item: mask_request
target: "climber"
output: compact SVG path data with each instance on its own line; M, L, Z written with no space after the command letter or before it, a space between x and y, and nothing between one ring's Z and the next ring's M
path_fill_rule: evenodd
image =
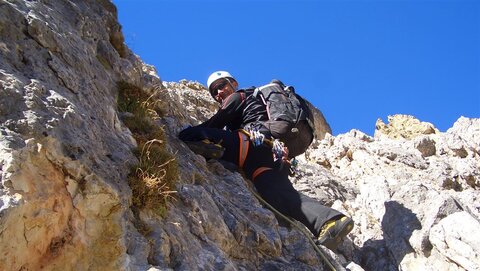
M208 79L207 83L210 93L215 100L222 104L221 110L213 117L202 125L206 127L223 128L227 126L231 131L241 128L252 132L254 137L257 133L268 140L279 139L288 149L288 158L292 158L304 152L312 142L314 137L313 120L311 116L310 110L302 97L296 94L294 88L290 86L288 87L278 80L273 80L268 84L257 88L253 87L245 89L237 90L238 84L236 80L227 72L223 71L219 71L212 74Z
M219 111L212 117L200 125L187 128L179 133L179 138L187 143L192 150L208 158L220 159L237 165L239 170L243 171L246 177L252 181L255 188L262 198L280 212L297 220L304 224L313 234L318 239L318 243L323 245L334 251L342 240L353 228L353 220L334 209L324 206L317 201L296 191L288 177L289 169L281 164L285 161L273 159L272 148L266 144L254 146L250 140L249 135L243 128L251 122L264 120L268 120L265 105L250 98L252 94L248 91L237 91L238 83L228 72L220 71L212 74L209 78L207 83L208 89L214 99L222 105Z

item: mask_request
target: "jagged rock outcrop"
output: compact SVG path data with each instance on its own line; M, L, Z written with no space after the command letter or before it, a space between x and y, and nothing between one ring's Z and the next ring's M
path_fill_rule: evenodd
M480 266L479 226L480 210L479 204L480 170L479 148L480 144L480 119L470 119L462 117L447 132L428 134L421 132L408 139L396 136L394 140L377 130L373 138L357 130L335 137L329 136L316 147L309 150L302 166L301 175L296 184L298 188L313 196L324 197L326 202L334 198L333 206L352 215L357 224L350 236L352 242L346 242L341 249L342 254L367 270L477 270ZM402 123L410 122L421 123L413 117L398 115L390 119ZM396 127L394 134L412 135L411 131L416 129L406 125L403 130Z
M394 139L400 138L411 139L419 135L435 134L440 132L435 128L433 124L426 122L422 122L412 116L406 115L396 114L398 115L388 116L388 124L386 124L380 119L377 120L376 125L375 136L378 137L382 134Z
M50 0L40 1L0 0L0 252L0 270L328 270L300 232L277 218L252 195L249 183L238 173L227 170L219 161L208 161L190 151L175 135L185 126L198 123L213 114L218 108L200 83L187 81L176 83L161 82L153 67L144 64L125 46L113 3L106 1L70 1ZM320 111L316 111L315 121L319 139L300 160L297 177L292 180L298 189L354 217L356 226L336 255L330 252L336 263L357 270L479 270L479 251L480 119L460 118L446 133L441 133L431 125L424 129L413 129L411 123L422 123L410 116L395 116L388 120L404 124L377 124L378 130L373 138L356 130L334 137ZM162 104L163 117L156 122L164 128L169 149L174 155L180 168L176 199L169 202L167 214L163 217L148 209L132 210L132 193L127 180L131 165L138 163L133 151L136 145L131 133L120 119L116 103L118 81L124 81L142 87Z

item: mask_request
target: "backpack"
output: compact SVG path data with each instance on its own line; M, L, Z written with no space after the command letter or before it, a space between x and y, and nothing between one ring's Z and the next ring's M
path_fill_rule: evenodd
M253 94L254 98L261 99L266 106L269 121L261 123L268 131L273 138L278 139L283 142L288 149L288 158L292 158L305 152L313 140L313 125L310 119L311 114L304 99L295 93L294 87L286 86L278 80L273 80L269 84L256 88Z

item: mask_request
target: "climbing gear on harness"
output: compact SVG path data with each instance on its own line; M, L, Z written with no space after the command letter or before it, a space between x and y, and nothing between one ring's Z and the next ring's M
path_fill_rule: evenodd
M250 139L255 147L256 146L262 145L265 139L265 135L262 134L259 130L255 128L256 129L250 129L247 131L250 135Z
M225 149L219 144L216 144L212 142L207 139L200 141L189 141L185 142L187 145L194 153L199 154L203 156L208 159L218 159L222 157L224 153Z
M342 240L353 228L354 224L352 219L343 215L340 219L336 219L327 221L323 226L318 238L317 242L322 245L323 245L332 250L335 250L342 241Z
M272 151L274 155L274 161L280 160L281 161L288 161L288 149L284 144L284 143L277 139L276 138L273 142Z
M294 177L297 174L298 164L299 163L297 159L295 158L294 158L290 160L290 166L289 171L290 169L289 175L290 177Z
M284 143L277 139L273 140L268 139L260 133L260 136L256 135L256 134L252 134L251 130L248 131L244 129L240 129L238 134L242 134L246 136L251 140L254 138L252 142L254 146L258 146L262 144L257 144L260 140L260 139L256 137L262 137L261 140L263 143L271 147L274 157L274 161L287 162L288 164L288 149L284 144ZM254 131L254 133L258 132Z

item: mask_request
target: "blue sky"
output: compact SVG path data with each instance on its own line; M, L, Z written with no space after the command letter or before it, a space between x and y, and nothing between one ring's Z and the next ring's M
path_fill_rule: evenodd
M242 87L259 86L275 78L295 87L298 93L307 99L323 112L335 136L355 128L373 136L376 121L379 117L386 122L389 114L408 114L432 123L444 133L461 116L480 118L480 1L453 0L425 1L301 1L270 0L258 1L247 0L203 1L165 0L114 0L127 45L147 63L155 66L161 79L165 81L194 80L205 84L209 74L217 70L227 70L235 76Z

